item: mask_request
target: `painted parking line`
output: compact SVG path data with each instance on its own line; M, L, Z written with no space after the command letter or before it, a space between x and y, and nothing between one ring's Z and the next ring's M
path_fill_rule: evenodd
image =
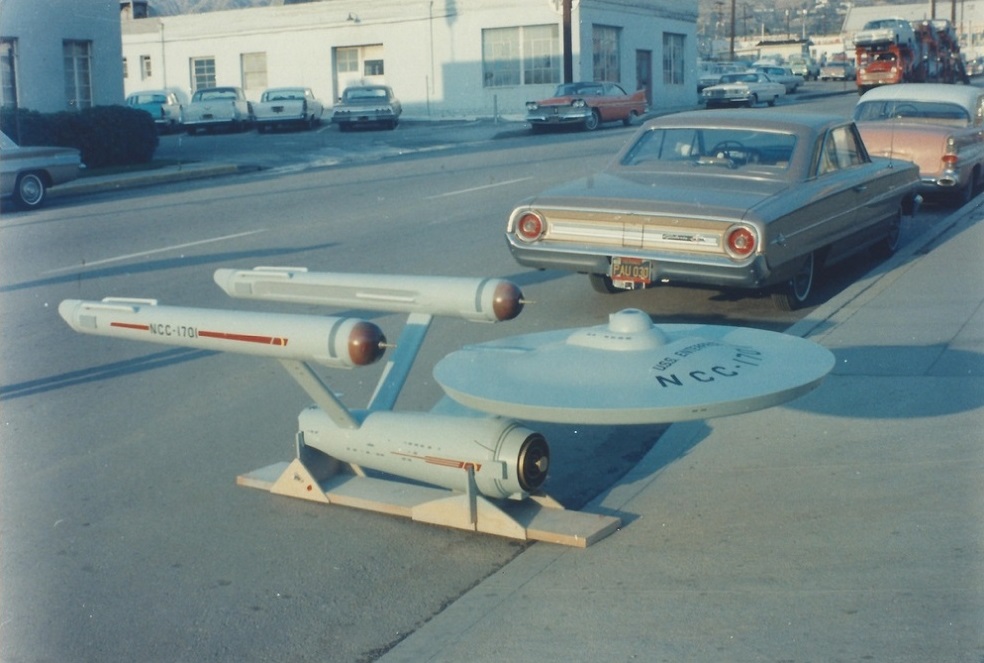
M250 231L179 244L128 254L121 255L103 259L55 269L42 272L46 275L59 273L74 270L94 267L146 256L224 241L244 237L255 234L266 232L267 228Z
M501 186L505 186L533 179L530 177L526 177L517 179L504 181L486 185L448 192L427 197L426 200L431 200L459 195L465 194Z

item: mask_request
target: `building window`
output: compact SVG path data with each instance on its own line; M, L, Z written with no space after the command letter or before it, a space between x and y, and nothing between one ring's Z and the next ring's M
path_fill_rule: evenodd
M523 83L528 84L555 84L560 82L561 68L559 29L557 25L523 27Z
M358 64L359 60L359 48L338 48L336 51L336 71L339 73L357 73L359 70Z
M10 39L0 39L0 75L0 106L7 108L17 108L16 64L16 40Z
M519 28L497 28L483 30L483 70L485 87L498 87L520 85Z
M149 79L152 75L152 71L151 60L150 56L144 55L140 57L141 71L141 79Z
M91 50L91 41L63 41L63 53L65 76L65 87L66 103L69 110L76 110L92 107Z
M594 25L593 30L593 75L595 81L620 82L620 28L609 26Z
M243 81L242 82L244 90L264 90L267 86L267 73L266 52L255 52L241 54L241 61Z
M499 87L560 82L561 60L560 55L559 32L557 25L543 25L506 28L483 29L483 87Z
M669 85L680 85L684 84L684 45L685 35L672 33L664 33L663 38L663 83Z
M192 58L191 63L192 92L204 88L216 87L215 58L210 56L206 57Z
M364 76L380 76L384 75L384 61L380 59L381 60L366 60L364 63Z
M122 74L124 79L128 79L128 65L127 58L123 56L122 61Z

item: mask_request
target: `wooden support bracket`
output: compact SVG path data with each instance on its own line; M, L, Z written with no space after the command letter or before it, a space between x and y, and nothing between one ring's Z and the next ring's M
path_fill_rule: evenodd
M352 467L311 448L299 444L299 456L292 461L278 463L238 476L237 485L265 490L278 495L410 518L415 521L506 537L519 540L542 541L584 548L616 531L621 525L620 518L566 510L548 496L533 496L527 499L494 501L479 494L475 488L473 475L467 492L459 493L445 489L409 483L397 479L365 476L359 468Z

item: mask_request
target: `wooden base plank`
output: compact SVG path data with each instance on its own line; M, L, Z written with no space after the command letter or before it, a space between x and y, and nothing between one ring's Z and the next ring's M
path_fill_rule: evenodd
M565 510L546 495L519 501L512 500L492 501L482 496L459 493L444 489L407 483L397 480L362 476L341 472L319 478L314 476L298 458L289 463L277 463L237 476L236 485L270 491L274 494L409 518L419 522L491 534L521 540L539 541L581 548L585 548L613 533L622 525L616 517Z

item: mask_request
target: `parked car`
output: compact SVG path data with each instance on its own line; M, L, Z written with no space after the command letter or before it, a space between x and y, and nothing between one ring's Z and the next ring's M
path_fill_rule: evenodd
M884 256L896 250L903 214L915 212L919 171L913 164L870 158L852 121L836 116L741 109L679 113L647 122L603 173L549 189L514 208L505 231L509 249L518 264L539 269L566 270L588 274L596 291L608 293L674 283L743 289L768 289L778 309L790 310L807 303L817 269L867 247Z
M312 90L304 87L271 88L263 92L259 101L253 104L254 122L258 131L262 133L277 126L294 126L313 129L320 124L324 110L322 102L316 98Z
M806 80L818 80L820 73L820 65L809 56L792 56L787 61L787 65L794 74L802 76Z
M579 125L589 131L596 129L604 122L620 121L627 125L644 115L647 109L646 92L643 88L629 95L619 84L608 82L578 82L558 85L552 97L538 101L527 102L527 119L534 131L544 126L569 125Z
M196 90L184 112L184 126L187 133L192 136L200 129L211 131L218 127L226 128L236 131L240 131L252 125L253 119L253 108L240 87L211 87Z
M33 209L39 207L44 203L49 188L78 178L82 166L80 152L72 148L41 146L20 146L5 134L0 131L0 197L11 200L22 209Z
M854 110L854 117L868 151L874 155L915 162L919 168L921 181L920 190L922 194L943 198L959 206L967 202L979 189L984 177L984 89L972 86L926 83L903 83L871 89L861 96Z
M726 71L725 66L720 63L703 61L698 63L698 78L697 91L700 92L705 88L718 83L721 77Z
M344 90L343 94L333 109L331 122L338 125L340 131L346 131L357 125L379 124L392 130L397 127L402 110L402 105L390 87L382 85L351 86Z
M152 116L159 131L165 133L180 130L183 123L183 105L176 92L172 90L148 90L127 95L125 102L127 106L148 112Z
M763 101L769 106L774 106L777 100L786 94L786 89L784 85L774 81L766 74L759 71L751 70L747 71L722 75L720 84L707 87L702 92L702 97L708 109L730 105L741 105L754 106Z
M785 85L785 93L790 94L796 92L800 86L804 83L804 78L798 74L794 74L789 67L772 65L757 65L755 69L767 74L771 80Z
M854 63L849 61L830 61L822 66L820 72L820 81L830 81L834 80L851 81L855 80L856 76Z

